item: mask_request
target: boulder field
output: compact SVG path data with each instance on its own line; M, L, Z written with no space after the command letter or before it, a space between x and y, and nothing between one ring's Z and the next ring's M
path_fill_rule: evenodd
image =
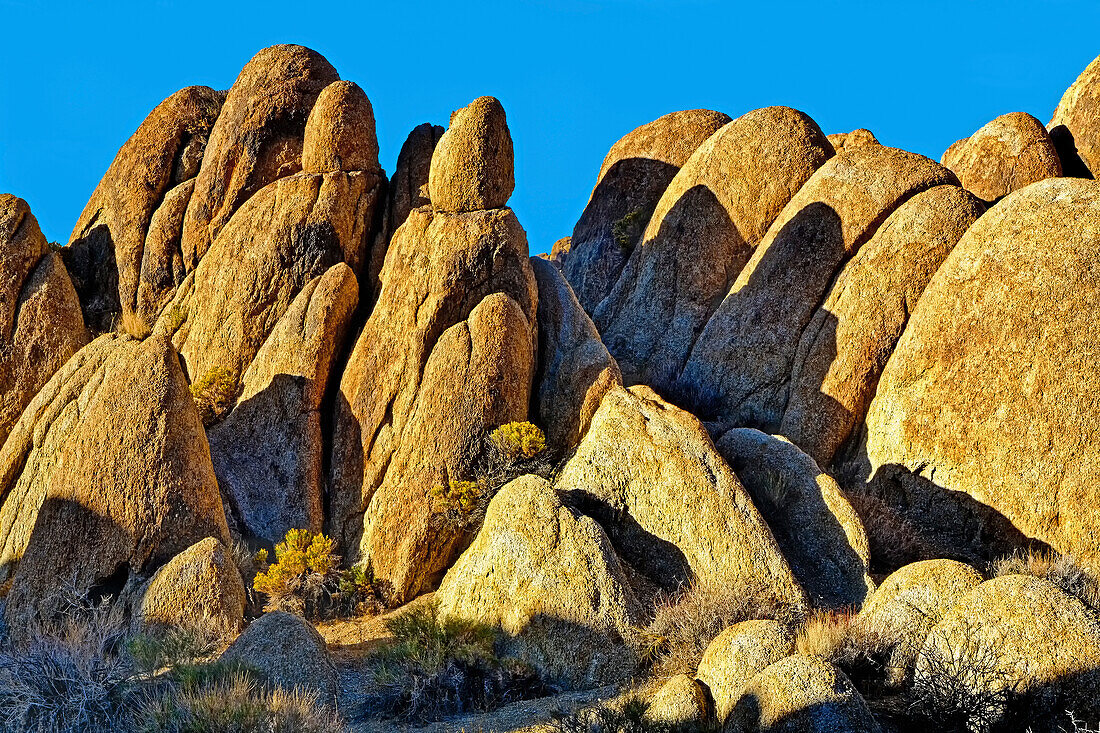
M868 129L827 135L806 113L779 105L745 112L675 111L626 134L609 150L571 237L532 243L508 202L516 185L510 121L500 100L481 96L453 113L446 128L424 122L409 133L391 178L380 165L372 102L316 51L286 44L258 52L227 91L187 86L157 105L117 153L63 246L47 243L26 201L0 193L0 595L11 639L63 612L70 593L117 604L137 629L216 623L239 632L255 608L239 548L271 548L296 528L327 535L344 566L362 568L392 607L431 593L441 618L484 624L504 635L500 653L523 660L552 689L588 688L627 680L672 642L650 630L659 614L692 594L733 594L748 608L791 608L797 619L751 611L705 638L693 662L661 682L648 718L741 731L875 731L888 729L850 652L823 652L807 636L815 618L845 618L852 638L893 640L877 660L887 688L964 694L985 706L964 711L972 731L1007 719L1021 703L1100 716L1100 623L1086 587L1100 561L1100 237L1100 58L1067 89L1048 127L1026 112L1003 114L948 148L939 161L880 143ZM302 619L276 610L255 619L225 654L337 699L338 675L319 635ZM991 573L989 562L1025 550L1076 561L1079 575ZM511 456L496 429L518 423L538 439Z

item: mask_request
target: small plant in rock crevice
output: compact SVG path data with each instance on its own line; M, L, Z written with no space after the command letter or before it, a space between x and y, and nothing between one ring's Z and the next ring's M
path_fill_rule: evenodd
M204 426L209 427L221 419L232 407L240 391L238 382L231 370L225 367L213 367L190 385L190 391Z
M625 254L629 254L644 232L646 224L644 211L640 210L634 210L627 213L612 224L612 236L614 241Z

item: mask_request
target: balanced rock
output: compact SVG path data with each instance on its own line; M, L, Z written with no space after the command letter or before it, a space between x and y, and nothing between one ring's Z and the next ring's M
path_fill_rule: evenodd
M1100 326L1092 315L1100 306L1100 292L1092 275L1100 266L1100 184L1077 179L1046 179L1007 196L968 230L929 283L884 371L866 420L866 473L873 493L905 508L906 518L950 556L980 559L1007 554L1033 537L1061 552L1094 559L1100 552L1100 516L1094 499L1100 478L1100 413L1091 388L1100 378Z
M381 174L373 108L368 98L356 83L348 81L337 81L326 86L319 95L308 117L304 133L302 153L302 171L308 173L363 170Z
M337 72L321 55L305 47L293 45L276 45L260 51L245 65L231 88L210 134L191 200L186 213L182 234L182 255L187 271L193 270L231 217L250 197L275 180L302 171L303 140L308 116L323 89L339 79Z
M433 194L433 207L414 208L392 239L385 260L378 299L355 344L342 377L337 400L329 486L329 526L347 559L370 561L375 573L392 585L396 599L408 599L435 586L471 538L469 528L440 521L431 493L435 488L475 478L489 431L504 423L527 420L535 364L538 292L530 263L525 233L511 209L503 208L457 213L441 212ZM461 174L452 170L470 150L508 131L496 102L484 97L455 115L456 134L441 140L432 161L430 180L469 183L484 179L486 159L466 160L472 170ZM436 174L437 163L449 170ZM478 126L492 122L493 131Z
M899 685L909 678L917 655L932 628L972 590L984 581L982 575L969 565L954 560L939 559L914 562L901 568L886 578L864 605L857 619L858 629L893 645L888 673L894 682Z
M321 411L332 364L343 342L357 304L358 284L348 265L339 263L305 285L281 317L242 376L242 393L226 419L208 430L212 461L223 495L227 496L230 519L237 531L272 542L280 541L290 529L306 528L319 533L323 528L323 468L324 452Z
M81 313L81 306L61 258L50 250L36 220L25 201L9 194L0 194L0 446L6 438L26 406L62 365L88 341Z
M1100 56L1090 63L1063 95L1048 126L1050 136L1055 143L1066 175L1093 179L1100 171L1100 123L1097 119L1097 111L1100 107Z
M221 656L221 661L237 663L255 670L269 683L289 691L296 689L318 692L323 704L334 705L336 701L337 685L336 669L328 653L324 639L310 623L299 617L282 611L267 612L252 623Z
M727 296L701 332L682 375L680 389L705 395L724 424L753 427L772 433L778 432L787 400L790 376L801 337L821 302L825 300L840 266L866 242L890 213L912 196L938 185L959 183L951 172L925 157L888 147L871 145L858 147L833 157L815 172L784 209L733 284Z
M49 616L59 608L61 589L70 584L95 599L118 594L130 577L149 574L198 541L211 536L228 545L229 535L203 428L176 353L165 338L152 338L140 343L105 336L85 348L105 353L100 368L92 372L63 370L54 378L69 401L52 424L34 426L46 434L40 446L26 439L24 431L47 403L31 404L5 446L2 459L5 483L14 480L14 492L8 492L0 516L6 555L17 562L5 615L10 626L26 629L31 618ZM83 378L103 380L98 384L87 382L77 398L63 382ZM21 472L8 469L21 453L24 463ZM54 433L60 422L70 428L63 437ZM48 384L43 393L55 392Z
M623 677L630 669L630 656L624 645L633 625L640 622L641 610L610 542L598 523L564 506L552 486L542 478L528 475L514 480L500 490L489 505L481 532L445 577L435 597L441 615L472 620L497 627L507 633L509 649L538 668L545 675L570 687L603 685Z
M110 329L119 312L149 318L152 314L138 307L138 292L144 274L156 283L173 279L162 263L145 263L145 250L154 215L163 206L178 207L178 192L170 201L168 193L196 176L225 95L203 86L183 88L163 101L151 112L117 154L86 205L73 230L65 256L74 277L89 326L100 332ZM178 241L180 221L167 213L175 230L169 238ZM154 253L163 258L163 241L154 242ZM163 229L156 236L164 239ZM162 216L159 226L167 224Z
M562 269L585 310L590 314L611 291L660 198L676 174L700 145L730 120L727 115L709 110L688 110L668 114L634 130L614 144L603 161L596 185L572 235L569 259Z
M610 388L622 384L619 368L603 344L595 327L577 300L568 283L553 264L540 258L531 258L531 265L538 287L537 317L539 338L538 370L535 377L534 396L537 424L545 426L548 444L557 451L568 451L575 447L586 432L593 416L603 397Z
M177 555L154 574L145 589L140 606L140 620L143 627L165 627L207 631L211 628L237 631L243 624L246 594L241 575L228 549L216 538L209 536Z
M428 180L429 195L433 208L440 212L460 213L501 208L505 206L514 188L514 166L512 141L504 110L499 101L492 97L480 97L453 114L450 125L440 138L433 151Z
M731 122L707 139L686 161L661 196L639 242L610 293L596 308L593 317L611 353L615 356L628 384L646 383L662 391L674 383L699 334L777 215L813 173L832 155L832 149L817 125L805 114L783 106L754 110Z
M816 606L830 608L859 607L874 587L868 573L870 555L868 541L862 522L834 480L820 469L814 460L784 438L770 436L750 428L728 430L717 442L718 450L731 466L771 529L795 576Z
M974 699L986 701L987 709L973 711L985 724L996 723L1006 714L1009 703L1024 704L1030 713L1060 714L1068 710L1084 720L1100 715L1100 628L1093 611L1046 580L1024 575L1006 575L983 583L972 590L942 618L929 635L916 661L915 682L916 688L968 690Z
M805 451L825 467L862 422L877 386L879 377L929 280L967 229L980 217L986 207L972 195L956 186L937 186L914 196L896 209L844 267L822 305L818 308L800 340L791 375L789 395L779 431Z
M830 663L816 656L794 655L774 663L758 674L748 685L730 717L730 727L735 731L765 731L772 733L877 733L880 729L863 698L844 674Z
M781 602L802 603L805 597L774 537L737 478L722 459L702 425L694 416L662 400L650 389L638 385L628 390L617 386L606 393L579 448L561 470L555 485L572 503L601 522L624 559L659 585L672 589L690 582L744 588Z
M752 620L735 624L725 629L709 644L699 665L696 678L707 686L714 703L715 713L719 723L724 723L733 711L749 683L761 672L772 664L794 653L794 638L788 628L773 620Z
M986 201L996 201L1015 190L1040 180L1063 175L1061 162L1046 129L1039 120L1026 113L1016 112L997 117L972 135L951 145L942 157L941 163L955 173L964 188Z
M860 128L847 133L836 133L828 135L827 139L834 148L837 153L863 146L881 144L870 130L864 128Z

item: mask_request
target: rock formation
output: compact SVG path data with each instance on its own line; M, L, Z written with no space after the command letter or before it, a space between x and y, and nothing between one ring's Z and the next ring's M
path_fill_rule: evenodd
M943 155L941 163L955 173L964 187L983 200L996 201L1013 191L1043 179L1062 176L1062 166L1052 141L1040 121L1027 113L1016 112L1000 116L982 127L970 137L957 141Z

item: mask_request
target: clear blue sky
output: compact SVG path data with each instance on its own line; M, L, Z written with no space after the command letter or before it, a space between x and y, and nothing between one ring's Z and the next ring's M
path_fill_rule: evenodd
M532 253L548 250L554 239L571 234L609 145L628 131L671 110L708 107L736 116L753 108L780 103L805 110L828 134L868 126L884 143L938 158L946 146L1002 113L1023 110L1047 122L1064 89L1100 50L1100 3L1083 1L867 3L857 2L632 2L561 0L554 2L264 2L37 3L0 1L0 189L27 199L50 240L66 241L77 216L116 152L155 104L179 88L193 83L228 89L242 65L260 48L277 43L302 43L324 54L344 78L358 82L374 103L384 168L390 173L407 131L424 120L445 125L451 110L482 94L496 95L505 105L515 143L517 188L511 202L528 232Z

